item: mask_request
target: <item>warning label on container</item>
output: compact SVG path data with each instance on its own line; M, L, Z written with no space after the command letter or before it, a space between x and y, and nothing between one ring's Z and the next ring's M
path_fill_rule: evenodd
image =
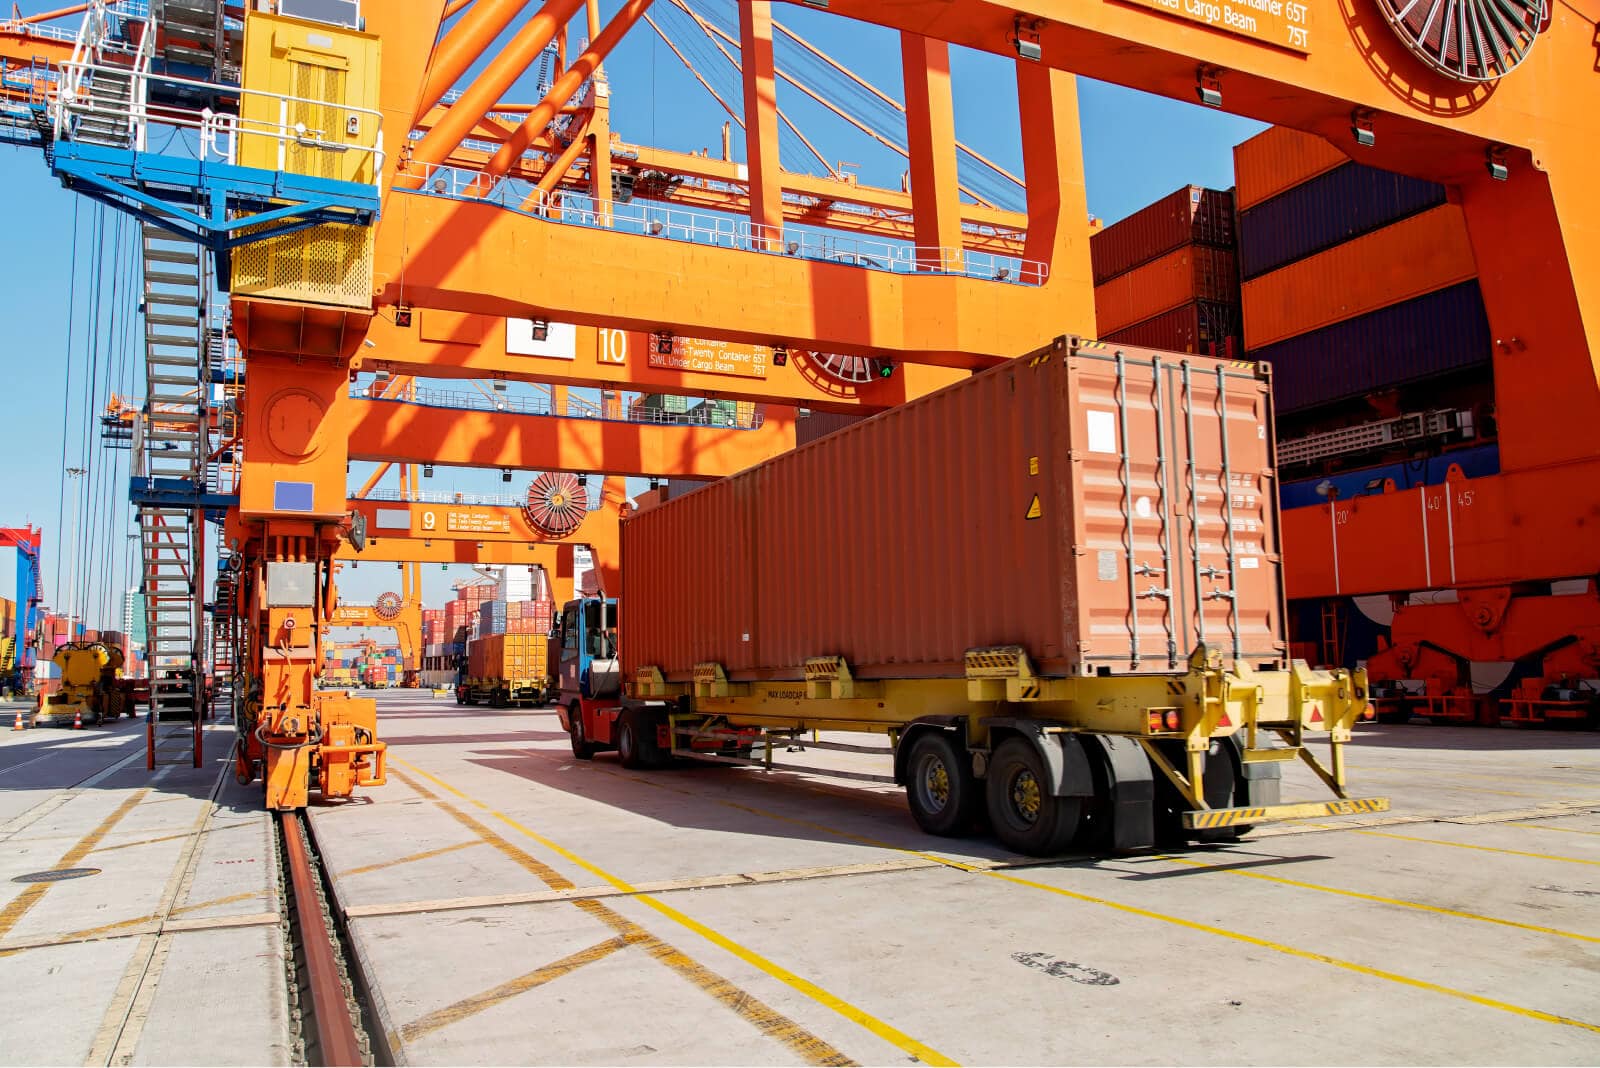
M675 337L671 341L670 352L662 351L661 339L652 338L649 356L649 366L657 368L758 378L765 378L774 351L764 346L744 345L720 341Z
M1292 0L1122 0L1122 2L1144 7L1169 15L1202 24L1211 28L1303 54L1310 53L1311 12L1309 4Z
M1025 515L1025 519L1030 520L1035 520L1042 517L1042 509L1040 497L1036 493L1033 497Z

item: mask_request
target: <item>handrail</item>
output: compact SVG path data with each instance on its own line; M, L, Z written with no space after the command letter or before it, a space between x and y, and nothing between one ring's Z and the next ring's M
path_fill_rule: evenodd
M1041 286L1049 279L1049 263L955 247L931 247L816 232L808 229L766 225L731 216L703 214L670 207L636 203L602 208L593 198L564 191L542 191L524 179L507 177L492 179L481 171L436 163L410 172L422 175L419 186L398 191L465 201L487 201L525 216L551 222L772 255L853 265L892 273L952 275L1018 285Z
M720 416L710 400L685 412L677 413L634 405L608 405L602 410L576 398L569 398L565 413L554 411L549 397L488 397L473 393L423 388L408 391L406 396L385 396L376 394L370 384L365 386L352 385L349 390L350 398L459 410L508 413L607 422L668 426L696 427L703 426L730 429L759 429L764 423L764 415L758 406L754 407L749 418L741 422L737 416L731 419Z
M143 129L151 120L145 98L149 83L191 87L236 98L261 98L278 103L278 117L276 122L202 109L192 118L164 111L156 121L161 125L200 131L201 151L229 163L237 163L239 142L246 137L270 138L278 142L278 170L285 169L289 145L342 152L353 151L368 153L373 157L372 185L380 186L385 160L382 113L376 109L355 106L342 102L262 91L170 75L147 75L141 82L137 69L128 67L72 61L62 65L68 76L52 105L59 139L70 116L94 116L129 121L135 146L148 143ZM293 103L335 108L344 115L359 115L371 120L371 143L326 140L325 135L338 131L311 130L302 123L289 123L289 108ZM110 108L93 101L82 89L84 75L99 72L126 77L141 91L131 92L126 108Z

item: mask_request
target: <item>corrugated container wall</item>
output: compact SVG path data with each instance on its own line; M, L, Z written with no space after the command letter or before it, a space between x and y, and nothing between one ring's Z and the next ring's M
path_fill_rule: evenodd
M1064 339L1041 353L1008 362L626 520L622 525L622 646L627 678L646 665L661 668L670 680L687 680L699 662L719 662L736 678L799 679L808 656L841 655L859 678L962 676L965 651L991 645L1022 645L1044 674L1180 671L1203 634L1211 647L1260 663L1281 660L1285 653L1268 381L1247 366L1133 349L1118 360L1104 344L1089 343L1074 355ZM1192 416L1194 447L1170 427ZM1150 585L1171 586L1170 599L1141 594ZM706 552L707 532L717 532L717 552Z
M1239 269L1247 280L1445 203L1446 191L1442 185L1349 162L1238 214Z
M1190 303L1137 323L1110 332L1102 331L1102 339L1113 343L1180 352L1223 356L1228 354L1228 341L1233 341L1236 350L1232 355L1242 355L1241 318L1237 304L1201 301Z
M1282 412L1296 411L1366 394L1372 391L1488 363L1492 355L1490 334L1477 281L1471 281L1253 351L1250 358L1270 362L1278 409Z
M1242 292L1246 348L1249 352L1284 339L1318 329L1472 279L1477 271L1460 207L1444 204L1245 283Z
M1234 251L1200 245L1187 245L1095 286L1094 292L1097 328L1101 336L1195 301L1235 303L1239 300L1239 282Z
M1090 244L1093 279L1097 286L1118 275L1188 244L1197 244L1231 248L1235 243L1233 198L1231 192L1192 186L1187 186L1112 225L1092 234Z
M1336 167L1349 162L1348 156L1322 137L1283 127L1273 127L1235 146L1233 152L1236 185L1234 189L1236 209L1241 212Z
M844 413L813 411L796 422L796 446L804 445L861 421L862 416Z

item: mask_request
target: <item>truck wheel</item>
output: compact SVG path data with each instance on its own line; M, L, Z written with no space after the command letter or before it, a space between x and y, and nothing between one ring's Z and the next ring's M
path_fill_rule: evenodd
M1078 827L1082 806L1080 797L1055 797L1050 791L1049 777L1043 760L1030 740L1014 737L1002 741L991 759L986 784L987 808L996 837L1009 849L1029 856L1049 856L1059 854L1069 845Z
M980 799L980 787L970 770L970 764L945 730L923 730L914 737L906 763L906 791L909 808L918 825L927 833L940 836L959 836L970 830Z
M617 749L619 761L624 768L633 769L640 769L648 766L641 753L641 730L637 711L630 709L622 713L617 724Z
M570 738L572 751L575 757L580 760L591 760L597 751L597 746L587 741L584 731L582 714L580 706L575 703L569 708Z

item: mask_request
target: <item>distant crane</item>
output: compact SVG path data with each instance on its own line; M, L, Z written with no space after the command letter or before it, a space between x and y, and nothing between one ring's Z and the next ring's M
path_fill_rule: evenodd
M42 597L41 570L42 529L31 526L0 528L0 547L16 548L16 614L14 628L10 634L0 635L0 687L19 693L31 688L36 658L34 646Z

